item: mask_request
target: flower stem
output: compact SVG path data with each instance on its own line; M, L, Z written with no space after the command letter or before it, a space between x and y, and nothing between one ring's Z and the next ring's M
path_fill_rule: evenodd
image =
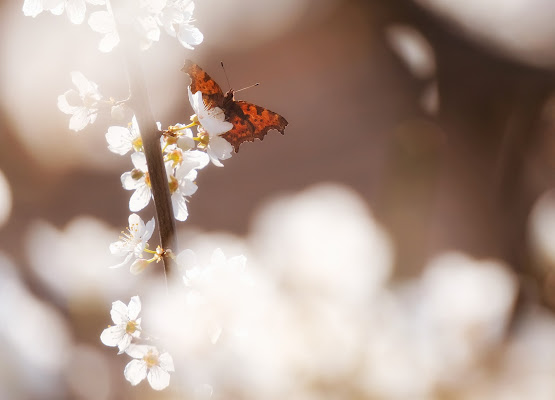
M161 247L165 250L171 249L174 253L178 252L177 246L176 229L170 192L160 142L161 133L158 129L150 107L148 93L140 60L138 45L133 47L133 41L125 42L125 38L132 39L133 35L125 35L121 28L120 33L127 68L131 101L131 105L136 117L143 143L154 201ZM170 275L174 262L170 257L164 257L164 270L166 277Z

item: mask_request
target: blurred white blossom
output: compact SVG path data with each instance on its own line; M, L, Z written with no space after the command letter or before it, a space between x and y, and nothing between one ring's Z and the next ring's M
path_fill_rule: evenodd
M123 269L110 269L106 267L114 263L114 257L108 250L110 242L118 235L118 231L91 217L81 216L71 220L64 228L58 228L45 221L35 221L29 226L26 237L25 250L28 256L31 270L47 293L58 302L62 304L73 304L78 301L90 301L94 299L100 299L111 302L116 298L137 293L137 283L129 278L129 273Z
M160 39L160 26L163 26L169 35L177 38L184 47L191 49L195 46L201 44L203 40L203 34L191 24L193 22L192 13L194 9L194 1L186 0L168 0L127 2L125 9L119 10L115 16L110 6L106 11L99 11L92 13L88 21L90 27L95 31L104 35L99 44L99 51L109 52L119 43L120 39L117 29L116 17L119 24L131 26L138 35L141 42L141 49L145 50Z
M394 25L387 27L385 32L387 41L392 49L405 64L412 74L416 77L422 79L430 78L434 75L436 67L435 56L434 51L429 42L417 29L407 25Z
M43 11L49 11L55 15L61 15L65 10L71 22L75 24L81 24L84 20L86 13L86 3L94 5L101 5L105 4L105 0L25 0L23 6L23 13L27 16L35 17Z
M0 337L5 347L0 362L0 395L7 399L26 398L60 398L65 397L58 383L58 378L62 373L73 345L70 329L62 314L53 306L35 295L23 282L22 269L16 267L10 259L0 252L0 317L4 323L0 327Z
M158 16L158 20L160 24L170 36L177 38L184 47L191 50L197 45L201 44L203 40L203 35L197 28L192 25L193 20L194 2L190 0L169 0L166 6Z
M66 114L72 115L70 119L69 127L71 130L78 131L83 129L90 123L94 123L97 117L99 107L99 103L102 97L98 89L98 84L88 80L80 71L71 72L72 81L78 90L72 89L67 91L62 95L58 96L58 108Z

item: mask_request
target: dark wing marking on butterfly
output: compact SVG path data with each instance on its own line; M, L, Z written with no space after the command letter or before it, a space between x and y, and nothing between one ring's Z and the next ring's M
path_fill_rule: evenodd
M288 123L283 117L278 114L259 106L243 101L235 101L227 106L226 112L227 120L233 124L233 128L229 131L221 136L227 140L234 148L237 154L240 144L246 141L252 142L257 138L262 140L269 130L274 129L278 130L282 134L284 134L284 130Z
M190 60L186 60L181 70L189 75L191 79L191 91L194 95L197 91L202 91L204 103L208 106L213 107L218 107L222 108L224 100L224 95L219 85L201 68L196 64Z

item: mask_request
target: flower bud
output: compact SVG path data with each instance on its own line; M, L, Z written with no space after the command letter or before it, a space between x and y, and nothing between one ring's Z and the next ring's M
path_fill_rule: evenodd
M150 261L140 258L133 262L130 268L130 272L134 275L138 275L139 274L148 266L149 262Z

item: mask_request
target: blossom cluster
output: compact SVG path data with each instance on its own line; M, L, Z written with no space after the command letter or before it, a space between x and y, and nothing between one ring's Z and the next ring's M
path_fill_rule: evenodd
M199 170L207 166L210 161L216 166L223 167L221 161L230 158L232 153L232 146L224 139L220 135L232 128L232 124L224 120L224 114L220 108L207 108L202 101L202 93L197 91L198 96L191 95L189 87L190 98L196 114L191 117L192 123L188 125L179 123L169 127L161 133L161 146L164 156L165 165L175 218L179 221L184 221L188 218L187 198L193 195L198 188L195 182ZM127 127L115 126L110 127L106 135L110 151L123 156L132 150L131 159L134 168L121 176L121 181L124 189L134 191L131 197L129 205L130 211L137 212L147 206L152 196L150 180L147 166L146 157L143 151L141 135L135 117ZM196 126L196 136L191 128Z
M130 25L138 36L143 50L147 49L155 42L159 41L161 28L171 36L176 38L186 49L192 49L203 42L203 35L200 30L192 25L193 20L194 2L190 0L152 0L126 1L124 7L115 14L109 0L25 0L22 8L24 15L34 17L45 11L49 11L55 15L61 15L65 10L71 22L75 24L81 24L86 18L86 3L96 6L106 6L105 10L95 11L89 16L88 23L92 30L103 35L99 43L99 50L103 52L110 52L120 41L117 25Z

